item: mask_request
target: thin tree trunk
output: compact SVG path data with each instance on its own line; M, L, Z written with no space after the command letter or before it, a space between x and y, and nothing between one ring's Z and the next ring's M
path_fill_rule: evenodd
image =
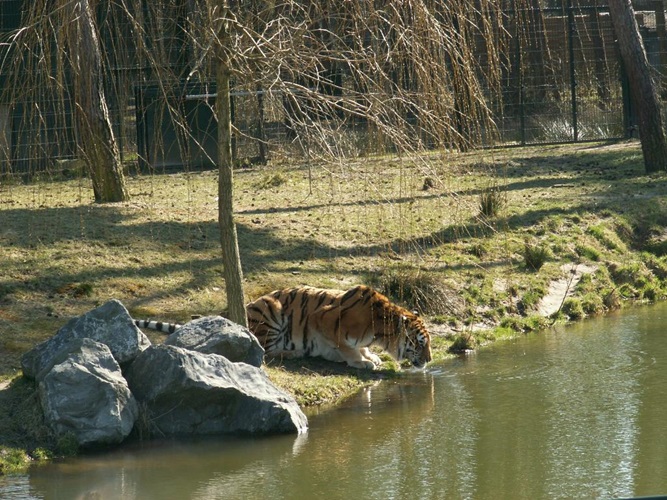
M243 279L237 233L233 213L233 167L231 121L230 78L231 71L229 58L230 42L227 23L224 19L228 6L226 1L216 3L219 10L216 15L224 17L218 20L220 27L218 32L216 84L217 88L216 109L218 128L219 168L219 183L218 187L219 205L219 223L229 319L243 326L247 326L242 283Z
M630 0L609 0L610 15L618 42L621 55L628 76L631 98L637 112L638 123L646 173L650 173L667 170L667 139L664 130L660 104L648 61L642 42Z
M103 87L103 73L100 47L94 24L93 10L88 0L77 0L64 3L71 7L70 18L73 22L69 35L70 52L73 69L74 101L74 117L80 153L87 166L92 179L94 194L96 203L127 201L129 196L125 183L120 160L120 155L111 124Z

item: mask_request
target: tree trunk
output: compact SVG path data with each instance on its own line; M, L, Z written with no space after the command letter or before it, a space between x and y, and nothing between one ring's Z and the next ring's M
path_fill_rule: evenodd
M229 319L243 326L247 326L242 283L243 279L237 233L233 213L233 167L231 121L230 78L231 71L229 58L230 40L227 23L224 17L227 12L228 6L226 1L217 2L220 27L218 33L216 65L217 63L216 78L217 95L216 102L216 111L218 127L219 173L218 195L219 199L219 223Z
M631 100L636 110L646 173L651 173L659 171L667 171L667 140L664 130L660 104L645 51L643 45L630 0L608 0L610 14L624 65L628 76Z
M74 103L74 117L79 151L88 168L91 176L96 203L127 201L129 197L123 176L119 150L113 132L104 92L102 63L100 47L94 24L93 10L88 0L78 0L64 3L71 7L72 28L69 33L69 45L73 69Z

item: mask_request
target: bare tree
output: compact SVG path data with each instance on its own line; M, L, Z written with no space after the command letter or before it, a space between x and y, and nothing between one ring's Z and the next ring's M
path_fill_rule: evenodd
M667 138L665 134L660 102L654 81L651 76L651 70L641 38L632 5L630 0L609 0L610 15L613 23L624 66L628 76L631 99L637 111L638 122L645 167L647 173L667 170Z
M94 194L96 202L114 202L129 199L121 167L120 154L111 124L103 82L104 68L93 8L89 0L59 0L54 4L48 0L36 0L25 4L27 8L23 14L23 26L12 38L10 57L3 62L3 70L8 72L11 101L23 107L26 126L37 135L52 136L46 144L35 144L35 157L48 159L69 153L67 143L72 141L76 143L73 153L85 162L92 180ZM74 128L74 137L69 136L66 131Z
M230 53L232 49L229 22L229 8L227 0L221 0L210 8L212 13L211 18L217 21L217 40L215 45L216 83L217 90L216 111L218 126L219 180L218 188L218 215L228 309L227 313L229 318L236 323L247 326L243 288L242 284L243 278L237 233L233 212L233 168L232 145L232 124L230 100L230 78L232 73Z
M478 28L479 11L468 2L460 0L448 3L425 1L388 1L380 9L374 2L290 1L279 3L254 1L244 4L222 0L208 0L205 4L192 1L187 33L192 49L190 79L215 77L217 90L216 113L218 123L219 221L229 315L234 321L245 323L241 262L233 213L233 161L231 151L232 126L229 99L230 85L251 94L257 91L282 95L288 123L296 142L322 159L332 159L355 152L345 131L360 127L371 141L374 137L387 144L390 150L403 153L439 146L468 148L493 135L494 127L485 100L494 88L493 83L499 76L497 46L492 39L486 41L487 60L495 64L484 90L478 76L486 71L473 56L472 46L482 37L500 36L497 5L484 1L485 22ZM466 91L455 96L456 89Z
M69 58L72 68L74 116L79 153L86 163L92 180L94 195L97 202L115 202L129 200L129 194L126 188L120 158L120 154L111 124L103 84L103 68L100 47L90 0L66 0L63 5L68 36Z

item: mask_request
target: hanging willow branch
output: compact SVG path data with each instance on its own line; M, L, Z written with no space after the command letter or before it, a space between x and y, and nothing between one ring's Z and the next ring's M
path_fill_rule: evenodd
M276 1L229 2L230 43L225 47L232 70L232 91L264 96L277 96L284 122L295 144L302 144L311 156L327 159L379 149L401 153L435 148L464 149L493 143L498 133L492 117L502 106L501 84L512 49L500 0L468 0L304 1ZM79 143L78 157L88 153L80 135L72 139L72 106L78 97L70 90L80 68L62 27L73 26L74 5L88 5L95 10L95 33L99 41L105 76L104 90L116 132L121 137L131 137L135 88L154 83L163 97L161 120L171 122L177 131L177 143L185 158L195 137L180 100L188 84L208 84L215 81L216 21L205 0L98 0L36 0L24 14L23 27L11 39L12 50L2 66L12 75L11 98L26 116L26 122L43 125L44 134L61 134L47 144ZM39 143L33 157L49 157L48 145ZM352 145L352 136L366 137L366 145ZM258 97L255 108L267 105ZM529 0L517 0L515 9ZM252 112L260 117L264 109ZM169 146L157 143L157 150Z

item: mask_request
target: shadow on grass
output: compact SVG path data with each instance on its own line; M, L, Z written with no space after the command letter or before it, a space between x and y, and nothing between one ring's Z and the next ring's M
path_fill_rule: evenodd
M0 447L24 449L31 453L37 447L52 447L56 444L53 440L52 434L45 424L36 389L33 382L19 376L12 380L8 387L0 391Z
M218 229L215 223L190 223L178 221L157 221L133 225L119 225L95 232L84 238L91 246L105 247L105 251L117 254L117 262L97 262L91 266L83 265L65 269L49 265L39 269L16 270L12 261L0 262L0 301L8 294L41 291L48 294L56 294L61 287L74 283L89 283L94 285L108 279L129 279L141 284L149 279L157 279L174 274L186 275L189 279L176 285L163 287L130 299L138 306L149 301L189 290L221 285L222 279L222 260L219 256ZM552 216L572 216L589 211L598 211L605 206L597 200L583 200L578 204L572 204L566 209L558 207L526 211L489 223L473 216L467 223L449 225L427 235L371 244L364 244L342 247L320 243L311 238L295 236L285 241L274 229L237 223L244 274L268 271L308 273L306 262L352 256L361 257L380 256L389 251L402 255L408 255L441 245L471 238L486 238L498 231L513 231L534 226ZM153 251L173 252L169 259L161 262L146 261L125 266L119 264L142 252L135 245L147 235L152 235L145 245L153 245ZM44 225L57 224L58 219L80 219L80 209L65 208L41 209L38 215ZM26 211L14 211L4 222L10 232L21 233L26 224L24 219L36 216ZM60 239L69 241L75 239L75 233L59 227L58 235L49 235L47 229L39 237L39 246L53 245ZM27 236L17 235L9 245L15 247L30 247L35 244ZM97 216L113 218L117 215L113 207L104 207L109 214ZM191 234L199 235L196 249L192 247ZM178 247L178 257L174 258L174 245ZM68 251L77 252L73 245ZM447 267L456 271L456 265ZM12 278L18 274L20 279Z

